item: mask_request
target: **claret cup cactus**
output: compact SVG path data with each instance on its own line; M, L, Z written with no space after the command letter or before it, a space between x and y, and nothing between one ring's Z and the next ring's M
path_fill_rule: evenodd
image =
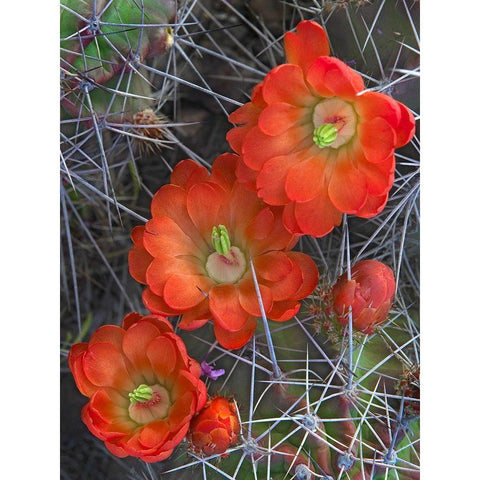
M393 65L371 63L384 53L369 45L392 25L367 2L319 2L322 8L314 8L306 2L286 2L282 32L275 35L255 25L260 2L248 2L248 13L233 1L113 0L77 2L62 0L62 113L65 127L75 130L72 138L104 139L111 130L154 141L164 134L159 98L172 86L168 116L179 117L196 103L180 88L195 85L185 66L201 79L202 94L211 96L224 117L219 142L184 134L184 145L172 132L168 154L147 147L136 152L128 142L118 142L87 158L103 175L103 190L81 178L75 165L64 173L62 213L75 212L74 220L65 227L80 228L92 239L85 220L74 208L72 189L98 195L108 206L109 230L97 220L93 202L82 212L105 238L110 230L121 264L102 254L105 267L115 281L104 288L121 290L123 302L94 313L92 332L85 328L74 341L65 342L64 352L74 380L83 397L82 419L96 445L107 450L131 478L273 480L419 480L420 375L417 248L418 208L416 113L410 101L404 66L415 48L401 48ZM248 71L249 88L237 95L213 91L214 81L232 79L220 67L207 78L200 77L201 65L209 55L230 65L238 77ZM163 62L175 73L166 73L164 86L148 76ZM414 22L405 12L398 14L402 36ZM338 33L352 32L347 47L337 46ZM127 195L114 199L113 185L126 184ZM133 186L121 174L128 169L139 173ZM86 264L69 255L70 264L83 272ZM234 48L215 40L217 33L233 41ZM66 229L70 254L78 242ZM195 132L195 111L184 126ZM368 27L362 38L360 12ZM232 40L236 32L253 42ZM89 165L84 175L93 177L96 170ZM216 144L212 156L205 143ZM118 316L126 304L135 306ZM206 148L195 151L195 141Z

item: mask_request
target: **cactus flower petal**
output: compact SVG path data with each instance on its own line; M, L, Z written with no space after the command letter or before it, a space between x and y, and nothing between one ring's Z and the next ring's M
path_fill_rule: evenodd
M392 270L384 264L375 260L365 260L354 265L351 270L351 280L348 280L347 273L343 274L337 281L332 290L335 311L337 315L338 322L342 325L348 325L349 312L351 307L353 325L355 329L368 334L373 332L373 328L386 320L391 307L395 290L395 280Z

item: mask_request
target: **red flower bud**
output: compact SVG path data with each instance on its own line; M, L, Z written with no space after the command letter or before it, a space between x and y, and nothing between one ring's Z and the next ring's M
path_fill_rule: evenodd
M195 417L191 423L189 436L192 446L206 455L223 454L229 447L235 443L240 430L240 425L234 403L223 397L216 397L207 402L203 410Z
M351 270L351 280L348 280L347 273L343 274L337 281L332 290L334 302L334 307L338 321L342 325L348 325L349 306L352 310L353 328L367 334L373 333L373 327L385 321L391 307L395 289L395 280L392 270L384 264L375 260L366 260L358 263Z

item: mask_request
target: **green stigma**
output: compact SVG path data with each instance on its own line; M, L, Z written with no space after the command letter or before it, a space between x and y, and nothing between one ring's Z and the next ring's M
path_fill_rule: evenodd
M318 147L322 148L330 146L337 138L338 131L335 125L327 123L319 126L314 130L313 135L313 140Z
M224 255L228 255L231 248L231 244L226 227L223 225L219 225L218 227L214 226L212 230L212 234L211 237L213 246L217 253Z
M152 397L153 393L153 389L145 384L141 384L132 392L128 394L131 403L144 402L149 401Z

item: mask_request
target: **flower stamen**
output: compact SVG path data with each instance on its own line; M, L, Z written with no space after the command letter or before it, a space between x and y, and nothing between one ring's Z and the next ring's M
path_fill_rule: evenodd
M229 255L231 247L231 243L229 237L228 232L225 226L220 224L217 228L216 226L213 227L211 237L213 246L217 253L221 255Z
M313 140L316 145L321 148L327 147L331 145L336 139L338 134L338 129L334 124L330 123L326 123L315 128L313 135Z
M208 276L218 283L235 283L242 278L246 270L246 263L245 256L241 250L236 246L232 246L226 226L220 224L212 228L211 240L215 251L208 256L205 268Z
M167 416L172 404L168 390L164 386L157 384L149 386L142 384L129 394L130 400L130 404L128 408L129 417L138 424L146 424L152 421L164 418Z
M134 404L138 402L146 402L150 400L152 398L153 394L153 389L145 384L141 384L135 389L130 393L128 395L132 404Z

